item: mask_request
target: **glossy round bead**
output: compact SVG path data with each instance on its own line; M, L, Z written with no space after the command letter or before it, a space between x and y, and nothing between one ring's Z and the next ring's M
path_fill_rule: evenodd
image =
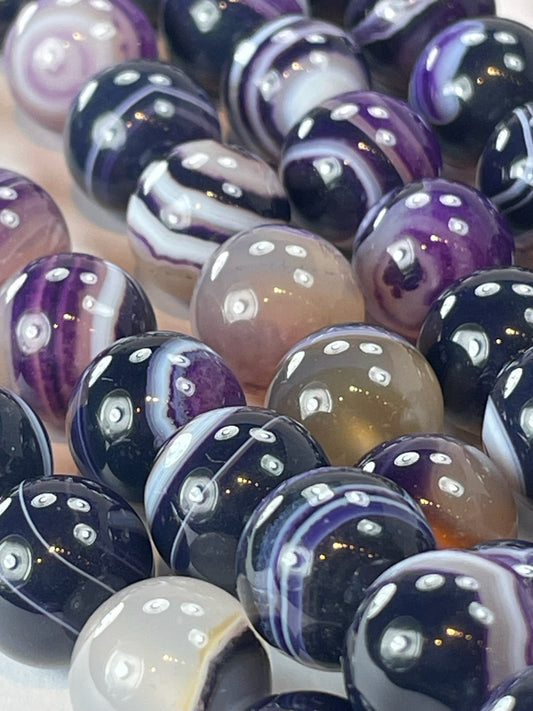
M86 81L99 71L115 63L137 57L156 58L158 53L155 33L145 14L131 0L77 0L66 3L62 0L36 0L24 4L6 38L4 49L6 75L16 103L40 124L57 131L62 130L71 102Z
M521 351L533 344L533 272L519 267L508 266L481 270L459 280L443 291L430 308L420 331L418 347L430 363L442 387L446 414L454 427L479 435L487 399L501 368Z
M485 144L497 123L515 107L533 98L533 29L512 20L499 17L485 17L460 20L441 31L428 43L418 58L411 75L409 90L409 102L433 127L441 143L445 160L460 165L475 165Z
M510 675L522 670L532 658L528 631L531 627L531 609L523 606L517 592L517 579L509 570L472 552L449 549L419 554L399 563L382 574L368 592L348 632L343 663L346 685L354 711L386 711L409 708L413 711L436 711L480 708L491 690Z
M76 183L89 196L106 207L124 210L142 172L152 161L162 159L176 144L200 138L220 139L220 126L217 111L206 93L180 69L164 62L137 59L121 62L94 75L80 90L70 109L65 128L65 153L68 166Z
M325 692L315 691L302 691L304 690L273 694L253 703L246 711L351 711L351 706L348 700L339 696Z
M118 340L95 357L76 384L69 405L66 421L66 430L72 455L81 472L86 476L109 485L129 500L142 501L145 484L158 450L177 430L198 414L219 407L246 404L243 390L224 360L207 345L188 335L167 331L154 331Z
M505 474L508 481L514 490L533 497L533 454L532 450L533 432L533 348L529 347L516 358L509 361L500 371L489 394L482 421L482 439L485 450Z
M271 225L263 225L238 234L226 241L207 261L197 282L191 303L191 316L193 332L223 356L243 384L266 387L273 376L280 358L301 338L318 328L344 320L361 320L364 312L360 291L346 258L332 245L316 235L294 227Z
M520 233L533 229L533 219L531 205L533 194L531 167L533 163L533 102L516 107L496 126L482 152L477 165L477 183L486 196L502 211L520 239Z
M509 709L513 711L530 711L532 703L533 691L533 666L530 665L523 670L514 674L500 683L491 693L489 697L482 707L480 711L505 711Z
M218 246L229 237L239 232L267 222L288 222L290 217L290 205L276 173L265 161L239 148L208 139L186 142L176 147L162 160L152 163L143 171L135 191L128 201L127 220L129 241L137 259L137 274L149 290L151 284L173 296L188 296L201 268Z
M289 132L282 149L279 171L291 203L293 220L325 237L344 249L351 249L354 234L366 212L385 194L394 188L422 177L438 175L442 164L439 145L433 132L405 102L375 91L356 91L342 94L326 100L306 114Z
M166 563L177 573L201 577L231 592L235 592L235 553L238 541L246 522L261 499L281 482L297 474L329 463L321 448L310 434L298 423L273 411L257 407L228 407L209 411L192 419L167 441L158 454L145 487L145 511L152 539Z
M337 26L320 20L293 15L287 15L265 23L255 32L237 44L222 84L221 98L232 130L240 143L273 162L278 160L283 142L289 130L303 118L307 112L327 99L342 93L368 88L368 72L357 47L346 32Z
M132 334L155 328L155 316L151 305L139 284L120 267L99 257L80 253L62 253L43 256L32 261L5 283L0 291L0 322L5 333L10 335L5 341L2 363L4 382L18 392L43 419L62 428L69 398L73 388L85 368L98 353L117 339Z
M53 456L49 436L41 420L22 398L8 388L0 387L0 497L13 487L25 480L51 476L53 472Z
M73 651L69 674L69 688L73 711L93 711L97 708L118 711L127 703L129 711L145 711L152 708L161 711L219 711L223 709L243 711L257 698L270 693L270 668L267 654L252 631L242 608L234 597L208 583L183 577L157 577L134 584L119 592L103 604L91 617L80 635Z
M390 192L368 212L355 236L353 248L352 266L365 298L366 319L396 331L414 343L430 307L443 290L459 278L468 276L477 269L512 264L514 252L514 240L509 226L503 216L485 196L473 188L462 183L441 178L427 178Z
M189 75L214 93L218 92L222 71L231 59L233 50L238 41L251 34L262 24L283 14L296 13L307 13L307 0L271 0L267 3L256 0L234 0L222 3L211 0L163 0L161 10L161 27L167 46L175 61L184 67Z
M405 557L434 548L433 534L420 510L407 494L387 481L353 468L327 467L295 476L275 488L256 508L243 531L236 556L237 592L256 630L272 645L305 664L320 668L338 668L346 632L367 588L381 572Z
M500 468L479 449L454 437L438 434L423 433L407 435L385 442L365 455L356 465L367 472L376 473L391 479L404 488L417 501L431 526L440 547L467 547L484 540L502 538L511 538L517 535L517 509L512 492Z
M394 93L406 94L410 75L418 57L427 45L442 29L463 18L495 14L495 0L351 0L348 4L344 17L344 23L357 43L362 47L374 77Z
M443 431L443 410L442 395L438 381L430 365L417 349L395 333L359 322L321 329L298 342L282 359L266 394L266 406L300 421L322 445L332 463L352 465L373 447L384 441L406 433L425 431Z
M151 575L153 563L151 545L142 521L128 504L111 490L79 477L57 476L22 482L3 498L0 504L0 595L1 623L0 648L4 654L28 664L46 666L67 663L77 636L88 618L100 604L118 590Z
M70 251L71 243L68 227L60 208L50 194L31 179L8 169L0 169L0 284L33 259L49 253Z
M533 578L533 545L531 541L514 538L509 539L489 540L479 543L472 547L477 554L489 560L497 562L511 571L516 577L519 583L519 594L525 606L530 606L533 602L533 591L531 583Z

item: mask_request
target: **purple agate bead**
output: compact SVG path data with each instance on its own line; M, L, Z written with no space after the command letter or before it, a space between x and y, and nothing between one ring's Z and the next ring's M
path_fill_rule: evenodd
M92 0L78 0L74 3L61 0L42 0L24 4L6 37L4 52L6 64L6 73L12 93L18 105L40 124L57 131L62 131L71 102L87 80L97 72L118 62L137 57L156 58L158 54L156 35L146 15L130 0L107 0L103 3Z
M6 335L2 363L8 385L18 392L42 418L62 428L69 398L73 388L84 369L99 352L117 339L155 327L155 314L144 292L134 279L119 266L98 257L79 253L62 253L45 256L32 261L5 283L0 292L0 322Z
M161 159L177 144L200 138L220 139L220 125L217 110L204 90L181 70L167 63L153 60L138 59L119 63L95 75L81 89L71 107L65 128L65 153L68 166L75 181L83 191L106 207L124 210L142 172L152 161Z
M419 56L411 74L409 89L409 102L433 127L440 141L445 160L459 166L474 166L495 125L515 107L533 99L533 30L515 21L498 17L485 17L457 21L437 34Z
M152 331L120 339L96 356L76 384L69 405L66 421L66 429L70 448L76 464L85 476L103 482L131 501L142 502L144 487L158 451L166 441L195 416L215 408L245 404L244 392L235 376L221 356L199 340L184 334L168 331Z
M280 159L279 172L291 204L293 220L333 242L341 249L350 249L358 226L370 207L392 189L420 178L439 175L442 163L440 149L435 135L422 119L402 100L375 91L357 91L345 93L327 100L309 112L290 131L284 143Z
M350 0L344 16L344 24L350 31L357 44L362 47L374 77L394 93L406 94L410 75L418 57L427 45L442 29L463 18L495 14L495 0Z
M233 0L229 2L219 2L215 0L164 0L161 4L161 28L169 50L174 60L186 69L187 73L211 92L218 93L222 71L230 60L234 47L240 40L254 32L263 23L284 14L307 13L307 0L270 0L266 2L259 0Z
M456 280L482 268L512 264L514 251L514 240L509 226L503 216L481 192L462 183L441 178L428 178L392 191L370 209L355 236L352 263L355 275L364 294L367 320L394 330L414 342L431 305L441 292Z
M70 251L71 243L68 227L60 208L50 194L31 179L7 169L0 169L0 284L33 259L50 253Z
M327 99L342 93L368 88L368 72L358 48L348 34L339 27L330 23L297 15L287 15L263 24L257 31L237 44L229 68L224 74L221 98L229 119L230 127L239 142L251 150L274 162L278 159L283 141L291 127L298 123L307 112Z

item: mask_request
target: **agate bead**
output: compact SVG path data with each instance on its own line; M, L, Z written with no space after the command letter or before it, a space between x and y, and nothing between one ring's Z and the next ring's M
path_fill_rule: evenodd
M131 585L108 600L93 614L79 636L72 655L69 674L70 697L73 711L93 711L97 708L118 711L127 703L129 711L145 711L152 708L161 711L244 711L254 700L271 693L270 666L267 653L252 630L239 602L226 592L206 582L176 576L172 577L158 577Z

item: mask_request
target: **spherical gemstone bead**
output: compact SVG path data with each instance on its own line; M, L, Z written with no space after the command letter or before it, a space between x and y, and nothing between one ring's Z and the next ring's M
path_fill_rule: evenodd
M263 225L233 236L217 249L207 261L197 282L191 302L191 316L193 332L223 356L242 383L266 388L273 375L279 360L298 340L318 328L344 320L361 320L363 316L362 300L358 286L345 257L329 242L307 231L283 225Z
M127 220L129 241L137 260L137 275L150 291L152 284L171 296L189 296L201 268L218 246L230 236L266 222L288 222L290 215L289 202L274 169L261 159L239 148L208 139L179 144L162 160L151 163L142 173L135 191L128 201Z
M420 178L439 175L441 165L441 153L435 135L415 112L404 101L373 91L357 91L342 94L326 100L306 114L289 132L283 145L279 167L280 175L291 203L293 220L325 237L343 249L351 249L354 235L362 219L371 207L392 189Z
M281 482L296 474L328 464L327 457L313 437L298 423L290 418L259 407L228 407L215 409L197 416L186 424L162 446L151 470L145 489L145 507L148 524L153 540L164 560L177 573L201 577L231 592L235 592L235 554L239 538L246 522L261 499Z
M10 491L0 502L0 597L1 623L0 648L4 654L20 661L38 666L48 666L67 663L77 636L88 618L100 604L118 590L151 575L153 563L151 545L142 521L128 504L111 490L79 477L56 475L22 483Z
M71 451L78 468L87 477L101 481L116 490L129 500L142 502L145 484L158 451L168 438L195 416L214 408L245 404L245 396L238 381L221 356L203 343L188 335L167 331L154 331L119 339L95 357L79 379L70 400L66 421L66 430Z
M406 433L425 431L441 432L443 427L443 410L442 395L438 381L430 365L417 349L397 334L384 329L360 323L338 325L321 329L298 342L281 360L266 394L266 406L291 417L302 423L315 437L325 450L332 463L352 465L373 447L384 441Z
M430 306L443 290L459 278L468 276L478 269L512 264L515 244L510 228L503 216L482 193L462 183L441 178L428 178L392 191L370 209L355 235L353 249L352 266L365 298L366 319L396 331L415 343Z
M238 595L256 629L269 643L305 664L319 668L338 668L346 632L367 588L380 573L399 560L434 547L433 534L419 508L407 494L385 480L348 467L325 467L295 476L276 487L256 508L243 531L236 557Z
M0 387L0 497L8 491L23 481L53 475L53 455L49 436L41 420L22 398L8 388Z
M138 57L156 58L158 53L155 33L145 14L131 0L78 0L66 3L62 0L41 0L24 4L6 37L4 49L6 75L16 103L40 124L57 131L62 131L71 102L86 81L99 71L115 63Z
M155 328L155 316L151 305L139 284L119 266L96 256L79 253L60 253L43 256L32 261L5 283L0 291L0 322L6 335L2 364L4 382L19 393L44 420L62 428L69 399L75 384L85 368L98 353L119 338Z
M16 172L6 169L0 169L0 284L33 259L49 253L70 251L71 246L69 230L61 209L49 193L31 179Z
M417 501L431 526L440 547L467 547L484 540L502 538L511 538L517 535L517 510L512 491L499 466L479 449L456 438L446 435L425 433L405 435L383 443L366 454L356 465L365 471L376 473L391 479L404 488Z
M410 557L385 571L368 591L347 634L343 665L347 689L354 711L388 711L401 708L416 711L436 711L480 708L495 686L530 663L531 651L528 631L531 627L531 607L524 605L519 593L516 576L504 567L473 552L450 549L443 551L431 551Z
M271 691L270 667L267 653L251 629L243 609L234 597L206 582L177 577L158 577L136 583L121 591L105 602L91 617L80 635L73 651L69 674L70 697L73 711L92 711L96 708L104 708L108 711L119 711L127 701L129 711L142 711L148 709L191 711L243 711L257 698L263 697Z
M460 20L439 32L426 46L418 58L411 75L409 90L409 102L433 127L439 138L445 159L454 164L475 166L485 144L497 123L515 107L533 99L533 29L512 20L499 17L485 17Z
M282 143L290 129L303 118L307 112L325 100L342 93L368 88L368 76L367 69L354 42L340 27L324 21L293 15L287 15L263 24L257 31L237 44L230 64L223 78L221 98L229 120L231 130L242 145L274 162L279 158Z
M256 0L234 0L222 3L211 0L163 0L161 10L161 29L173 59L184 68L190 76L214 93L218 92L222 71L230 60L234 47L240 40L254 32L263 23L284 14L295 13L307 13L307 0L271 0L267 3Z
M206 93L180 69L164 62L137 59L121 62L94 75L80 90L70 108L65 127L65 153L68 166L77 185L94 200L109 208L124 210L142 172L152 161L162 159L176 144L200 138L220 139L220 126L217 111Z
M480 270L459 280L443 291L431 306L420 331L418 347L433 369L442 387L446 414L453 426L479 436L487 399L501 368L521 351L533 344L533 272L516 266Z
M494 688L486 702L482 707L480 711L506 711L506 709L512 709L512 711L529 711L531 704L531 700L533 693L533 666L529 666L522 670L512 675L503 681Z
M533 401L531 388L533 384L533 348L530 347L504 365L498 374L487 400L482 423L482 437L483 445L489 455L498 465L513 489L529 496L533 496L533 457L532 453L533 429Z
M495 0L350 0L344 15L344 23L357 43L361 46L375 79L394 93L406 94L410 75L418 57L430 41L444 28L463 18L495 14Z
M271 695L253 703L246 711L351 711L351 705L347 699L329 693L317 691L295 691L276 694Z
M498 123L483 149L477 165L477 183L479 187L503 213L516 233L517 240L523 232L533 229L533 219L531 207L533 196L533 176L532 172L533 158L533 102L516 107Z

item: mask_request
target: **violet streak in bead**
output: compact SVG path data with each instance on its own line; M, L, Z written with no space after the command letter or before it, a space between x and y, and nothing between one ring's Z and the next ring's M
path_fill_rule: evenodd
M71 102L87 80L99 71L118 62L138 57L156 58L158 54L156 35L145 14L130 0L74 0L66 3L62 0L42 0L25 3L7 35L4 48L7 78L16 103L36 121L46 127L58 131L62 131Z
M0 284L33 259L53 252L68 252L72 246L67 224L60 208L50 194L31 179L7 169L0 169Z
M38 666L54 666L67 664L76 638L88 618L98 606L120 589L151 576L153 565L151 544L143 523L132 507L112 490L77 476L56 475L22 483L7 494L0 504L0 589L1 631L0 648L5 655L22 662Z
M142 171L153 161L162 159L177 144L201 138L220 139L220 124L216 108L204 90L179 69L167 63L153 60L138 59L119 63L97 74L83 86L72 105L67 119L65 133L65 153L68 166L74 179L81 189L96 201L107 207L125 211L129 197L135 190Z
M523 350L533 345L533 271L515 266L479 270L459 280L443 291L430 308L421 328L417 344L420 351L428 360L442 387L446 415L453 426L479 435L488 397L502 367Z
M326 100L306 114L290 131L283 145L279 167L279 173L291 203L293 221L323 236L342 249L349 250L360 221L374 204L392 189L420 178L438 176L442 165L440 148L434 134L420 117L403 101L375 91L357 91L342 94Z
M145 484L158 451L168 438L195 416L214 408L245 404L245 397L241 386L223 358L209 347L191 336L171 331L154 331L120 339L99 353L80 377L72 394L66 418L66 431L71 452L78 467L85 476L101 481L132 501L142 502Z
M155 461L145 487L145 511L152 538L164 560L176 573L201 577L231 592L235 593L235 554L239 538L246 522L261 499L281 482L299 473L329 464L327 457L313 437L296 421L265 408L240 406L217 408L196 416L165 442Z
M253 701L271 693L271 670L267 652L251 629L242 607L233 596L209 583L179 576L163 576L136 583L107 600L90 618L79 637L73 651L69 673L70 700L74 711L93 711L97 708L104 708L108 711L121 711L126 697L129 711L145 711L152 708L161 711L245 711Z
M237 44L230 64L223 77L221 99L228 116L231 130L243 145L273 162L278 160L282 144L288 132L307 112L327 99L342 93L368 88L368 72L359 50L348 34L336 25L319 20L293 15L287 15L263 24L257 31Z
M394 93L406 94L409 78L418 57L427 45L442 29L463 18L495 14L495 0L350 0L345 12L344 22L357 44L361 46L374 76Z
M517 577L503 566L468 551L449 549L415 555L391 567L377 579L368 591L347 634L343 666L347 691L354 711L389 711L394 708L415 711L463 711L480 708L492 689L507 678L533 662L529 632L532 622L531 609L519 595Z
M515 107L533 99L533 29L515 21L499 17L486 17L460 20L441 31L432 39L419 56L411 74L409 89L409 101L413 107L434 129L440 141L445 161L461 166L475 166L485 144L496 125Z
M155 316L151 305L139 284L119 266L95 256L79 253L62 253L44 256L32 261L5 283L0 292L0 323L6 335L2 360L5 381L24 398L44 420L62 429L69 398L76 383L85 368L98 353L119 338L132 334L155 328Z
M421 326L432 304L442 291L456 280L479 269L512 264L515 244L509 225L502 215L482 193L462 183L441 178L428 178L392 191L370 209L354 237L352 265L365 299L366 319L396 331L413 342L417 339Z
M188 74L214 94L218 93L222 73L226 65L230 61L234 47L242 39L256 31L261 24L285 14L307 13L307 0L270 0L266 2L259 0L234 0L222 3L215 0L164 0L161 4L161 27L163 36L174 60L186 69Z
M434 548L435 542L430 527L414 500L392 482L351 467L324 467L294 476L282 483L266 496L252 514L242 534L236 556L238 595L258 633L271 644L302 663L318 668L334 669L339 667L345 634L368 586L387 568L406 557Z
M265 223L288 222L290 217L289 202L274 169L261 159L239 148L208 139L180 143L164 159L150 164L141 175L137 188L128 201L127 220L129 241L137 260L137 274L147 288L151 284L172 296L189 296L195 281L202 267L219 245L232 235Z

